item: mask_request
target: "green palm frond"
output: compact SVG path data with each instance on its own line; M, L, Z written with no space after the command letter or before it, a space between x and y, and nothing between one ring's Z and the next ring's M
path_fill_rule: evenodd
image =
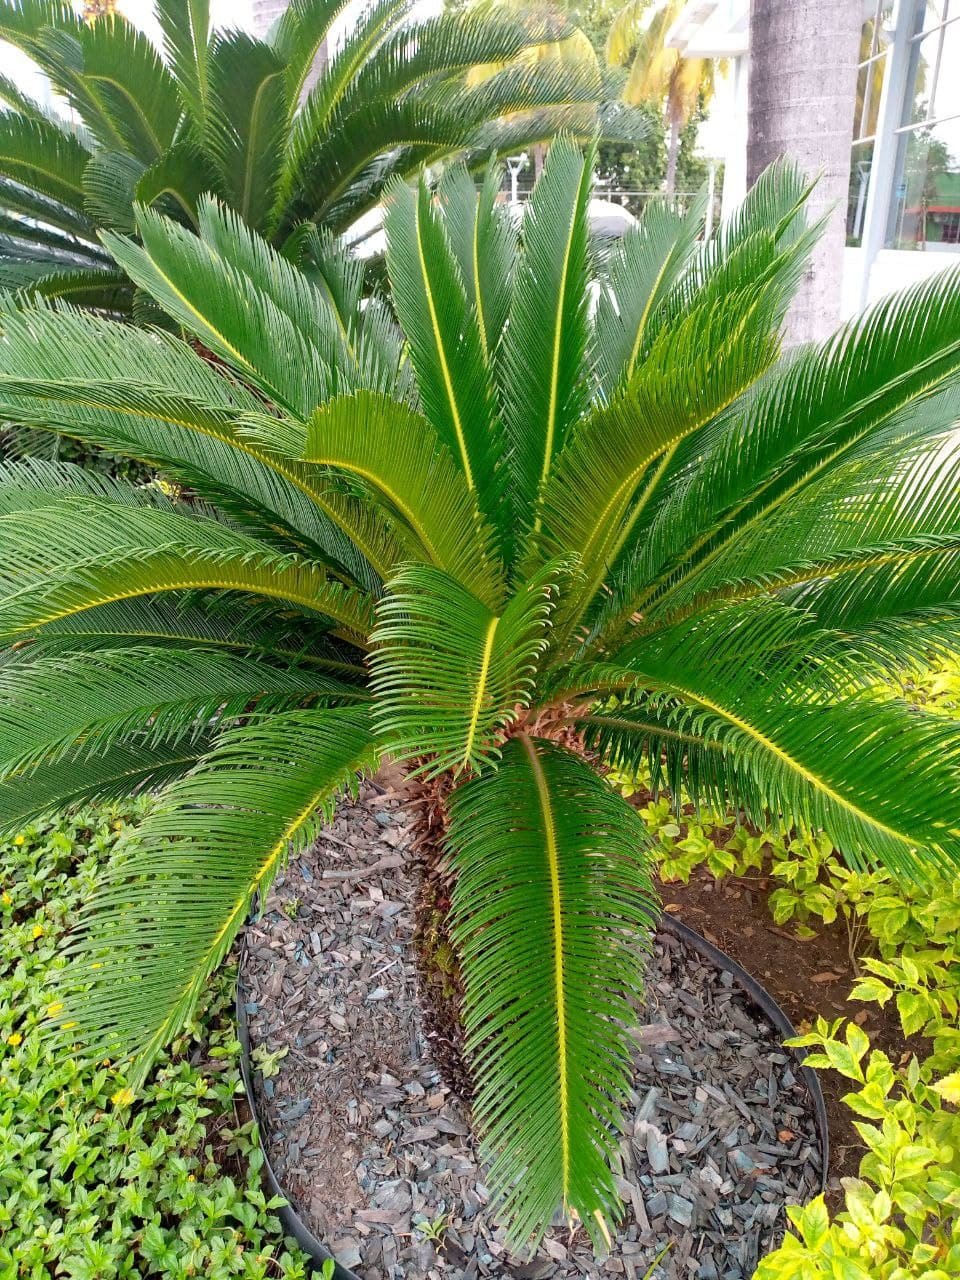
M448 572L489 603L496 604L502 593L502 582L496 558L493 531L483 522L474 491L470 489L430 423L421 415L402 404L374 393L361 392L331 400L314 413L302 438L301 455L306 462L342 469L372 487L417 539L422 557ZM259 419L258 437L268 442L276 422ZM300 443L295 433L290 443L295 451Z
M702 228L705 202L701 197L683 214L678 213L665 201L651 201L644 210L638 225L625 234L613 254L598 302L596 322L596 361L602 388L608 397L633 375L648 322L689 264Z
M41 770L0 781L0 830L9 838L28 825L65 809L97 802L122 801L134 794L166 786L195 766L211 747L209 738L197 737L173 746L151 744L144 740L135 738L102 752L92 759L87 753L78 759L66 758Z
M148 165L157 159L174 139L180 118L180 104L174 80L150 39L125 19L117 16L92 24L75 20L66 28L62 25L42 28L30 52L102 146L125 151Z
M145 169L139 178L133 193L132 205L156 206L160 211L196 225L201 197L211 192L222 198L226 195L221 178L208 156L193 138L186 137L172 144L157 162ZM131 209L130 226L115 229L133 231L136 227L135 209Z
M309 201L308 191L315 183L318 151L329 141L337 145L329 136L339 105L353 78L384 36L409 8L408 0L378 0L365 10L328 62L325 73L306 98L302 109L293 120L286 144L287 155L275 217L279 218L284 214L291 224L306 214ZM295 56L290 63L293 77L301 84L310 64ZM350 157L351 148L341 148L341 154ZM278 30L278 41L283 41L283 24ZM361 152L361 158L367 157L370 152Z
M332 25L344 8L348 0L292 0L285 8L275 29L270 35L271 43L286 66L287 100L291 115L299 104L304 85L324 42L329 36Z
M400 559L396 540L372 519L367 504L302 465L258 447L235 430L242 415L258 412L263 402L236 383L226 381L186 345L161 334L147 334L71 310L40 307L0 313L6 340L0 350L0 411L11 420L74 437L101 448L145 461L241 518L256 522L271 543L285 529L287 548L316 554L363 586L372 587Z
M14 177L8 177L0 171L0 207L6 220L16 224L21 239L30 241L34 226L40 234L37 243L46 245L50 232L58 232L63 236L69 237L78 252L86 253L100 249L95 224L77 205L72 195L67 203L46 196L34 188L27 188ZM19 160L12 160L15 166Z
M944 439L936 437L907 452L892 472L889 454L847 462L831 469L761 521L754 530L726 545L712 560L701 586L693 574L685 589L672 593L670 606L651 604L650 617L669 622L723 599L749 599L775 591L812 602L824 587L832 599L857 597L866 603L884 576L893 583L924 557L931 561L913 582L924 585L924 597L917 605L938 603L936 560L949 556L960 535L960 459L953 431ZM938 403L926 402L918 411L937 427L956 416L959 405L952 391ZM905 578L898 588L894 612L910 611L910 584ZM846 610L829 608L824 616L835 622L846 621ZM874 601L877 617L884 616L879 592ZM949 587L950 575L939 580Z
M566 63L557 58L530 65L507 66L492 77L463 91L459 99L460 110L474 120L476 129L520 123L520 116L553 111L579 109L587 126L576 133L578 140L589 146L592 137L606 132L600 127L597 100L602 93L602 81L590 63Z
M364 98L398 96L414 88L421 93L425 88L459 83L462 73L488 62L508 61L520 55L550 31L551 19L534 12L519 21L505 12L465 10L462 14L448 11L391 32L359 69L340 101L347 110ZM591 101L596 102L598 86L594 83ZM566 83L568 88L577 82L571 74Z
M362 684L366 674L357 650L334 641L322 621L280 613L251 598L242 602L240 609L224 609L222 599L195 593L188 604L166 596L139 598L110 602L46 624L31 642L30 653L86 653L94 650L126 648L142 645L211 650L263 659L281 665L291 663L347 682Z
M126 153L100 150L91 157L84 170L83 179L86 210L102 227L131 234L135 229L133 205L138 184L144 170L142 162Z
M331 580L316 562L279 554L254 538L215 521L146 507L139 509L94 498L67 498L41 509L0 517L0 536L17 573L12 577L3 573L0 601L0 634L12 641L45 624L113 600L130 599L156 592L197 590L240 591L283 601L309 613L329 617L348 640L368 634L372 618L370 602L364 594Z
M955 798L943 789L944 772L954 772L960 759L960 732L952 722L920 712L895 699L875 700L869 691L858 696L855 687L859 667L870 683L870 653L860 654L804 617L768 601L745 610L734 606L629 645L619 656L625 669L639 675L637 685L677 700L667 723L723 743L723 752L711 756L726 770L725 787L717 786L711 798L732 793L755 821L771 810L789 827L797 823L827 830L851 858L883 858L889 865L910 872L925 858L937 863L957 860L960 850ZM911 760L911 788L890 787L890 778L904 758Z
M22 117L36 119L43 121L49 118L47 109L24 92L20 86L11 78L5 75L0 75L0 102L11 108Z
M923 412L924 403L955 388L960 359L957 325L960 312L960 272L953 271L883 301L820 347L803 353L764 381L745 403L735 430L721 433L699 468L688 472L652 525L640 574L647 583L674 558L683 568L663 599L672 605L692 591L708 586L726 545L749 536L762 536L766 522L834 469L885 447L904 448L953 425L953 396Z
M137 488L126 482L72 463L31 457L0 462L0 516L55 504L67 496L91 496L133 506L151 505L168 510L174 509L174 503L158 489L143 487Z
M629 1081L629 1026L635 1017L630 1000L640 994L644 947L657 910L642 856L647 837L638 815L582 761L555 745L523 736L506 744L499 770L465 784L452 794L449 840L457 875L453 899L453 938L461 953L465 986L464 1023L477 1081L472 1111L483 1135L495 1154L489 1176L515 1239L539 1238L559 1206L580 1220L594 1239L601 1239L620 1204L608 1161L617 1143L618 1103Z
M517 253L517 234L507 210L496 203L502 180L502 169L492 161L487 166L479 195L472 176L464 163L452 165L444 173L437 187L437 203L470 301L476 312L484 358L489 360L499 344L509 309L515 276Z
M15 291L22 300L36 301L46 298L65 298L82 307L96 307L117 316L129 313L131 306L131 291L129 282L121 271L97 265L75 264L65 261L43 262L41 255L33 255L30 261L7 261L0 263L0 289Z
M2 112L0 116L0 173L19 184L73 210L83 211L85 196L83 178L91 153L75 134L51 120L12 112Z
M282 166L282 146L287 107L284 63L269 46L238 31L215 34L209 50L209 92L202 139L230 202L244 221L263 226L273 206Z
M777 348L772 319L783 289L779 276L772 272L767 289L762 281L717 300L710 289L674 324L664 325L620 396L585 419L558 458L543 495L543 520L552 554L578 554L583 564L585 594L564 617L564 636L578 622L641 520L645 519L680 448L711 426L773 361Z
M589 270L588 230L586 212L592 176L592 154L585 159L573 143L561 138L551 150L545 169L550 178L538 185L524 214L523 248L506 331L501 350L504 421L511 448L510 472L521 520L550 475L552 466L572 427L587 406L588 384L585 365L589 344L587 293Z
M458 264L438 213L433 210L427 189L422 181L416 193L399 186L393 189L385 222L388 267L399 319L410 345L410 354L424 411L461 469L467 486L489 515L498 502L497 468L501 450L490 366L485 359L477 310L469 304Z
M173 744L207 731L214 719L231 721L255 705L260 712L312 699L353 698L357 692L313 670L282 669L234 654L138 645L123 649L34 656L28 647L16 661L0 666L0 777L32 773L71 756L77 764L96 757L136 733L148 744Z
M211 973L224 958L257 892L265 893L290 850L306 846L337 794L377 760L365 714L355 708L321 708L266 715L221 735L197 767L166 790L123 857L98 888L87 910L84 926L68 947L71 963L63 973L64 1021L77 1023L87 1045L101 1053L138 1052L135 1080L142 1079L157 1052L189 1018ZM104 965L105 978L90 995L86 991L92 963Z
M66 0L18 0L0 9L0 36L14 44L35 39L45 27L78 22L72 5Z
M447 574L422 565L400 570L379 608L377 625L372 634L372 686L375 696L373 715L377 728L392 752L405 760L422 754L425 741L430 741L430 759L425 769L430 777L445 771L478 770L498 759L501 732L530 702L537 659L546 644L546 631L561 568L555 565L529 580L499 613L494 613Z
M331 367L313 340L276 305L268 292L222 257L216 245L145 209L137 217L143 245L105 233L104 240L111 252L133 281L148 292L167 312L214 353L231 364L275 403L302 415L331 394L332 384Z
M209 0L157 0L156 13L163 34L164 52L174 77L183 107L202 128L209 94L209 56L208 49L210 29Z

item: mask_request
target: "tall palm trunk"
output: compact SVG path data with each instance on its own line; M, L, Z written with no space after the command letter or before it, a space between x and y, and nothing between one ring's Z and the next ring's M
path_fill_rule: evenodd
M765 166L785 153L797 162L810 178L820 178L807 206L812 219L830 214L828 223L787 320L787 341L792 344L823 339L835 328L840 316L840 296L856 83L863 5L846 0L751 0L749 94L748 183L752 184Z
M671 110L669 118L669 132L666 174L665 178L664 189L667 194L673 194L676 187L676 178L680 144L681 122L679 115Z

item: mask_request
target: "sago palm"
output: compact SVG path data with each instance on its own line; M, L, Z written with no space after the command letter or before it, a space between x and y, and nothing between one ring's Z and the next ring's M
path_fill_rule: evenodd
M958 861L958 726L894 697L892 677L906 656L956 650L960 573L960 453L952 433L960 374L960 274L946 273L880 305L824 345L778 359L778 330L816 230L804 227L802 181L786 166L768 172L718 238L701 243L699 217L653 204L595 280L586 216L593 158L555 142L518 234L497 202L495 170L478 194L465 169L451 169L436 192L395 186L386 225L394 312L375 299L362 306L357 268L318 249L323 272L309 279L215 202L200 203L198 235L146 209L138 214L139 238L105 237L118 264L190 340L40 302L2 312L0 415L148 461L168 479L168 494L37 461L6 465L0 478L0 629L9 646L0 669L0 803L6 832L59 805L155 787L157 805L97 893L70 948L62 1035L100 1054L139 1053L140 1072L185 1019L287 853L308 842L338 793L388 751L449 790L448 852L455 879L451 927L465 980L464 1033L476 1085L474 1113L513 1240L537 1238L560 1206L598 1236L619 1205L609 1162L629 1075L629 1036L654 909L642 823L602 776L601 762L650 766L655 783L759 821L825 827L853 861L877 859L906 874Z
M66 0L0 0L0 36L28 54L72 110L72 122L37 105L6 76L0 76L0 98L10 109L0 113L0 287L36 290L100 308L127 311L133 306L133 290L99 240L99 229L133 232L135 201L195 226L199 196L211 191L275 244L293 255L303 250L297 227L311 222L337 234L378 203L387 180L459 153L486 155L492 146L511 151L552 136L561 127L592 135L603 87L597 67L561 63L508 67L482 85L469 86L466 73L477 63L507 63L545 38L570 28L549 12L445 14L417 20L410 0L382 0L365 7L313 83L314 62L344 8L343 0L293 0L264 42L237 30L210 31L209 0L158 0L154 9L163 35L163 57L146 37L119 15L85 23ZM632 133L637 125L621 113L610 115L610 131Z

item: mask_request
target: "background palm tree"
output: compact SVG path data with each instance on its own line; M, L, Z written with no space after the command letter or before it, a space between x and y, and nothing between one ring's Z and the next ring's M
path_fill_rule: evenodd
M611 65L630 68L622 97L633 105L653 104L663 109L668 130L667 163L664 190L671 194L675 189L681 132L697 111L712 96L717 66L711 59L684 58L678 50L664 44L664 37L684 6L684 0L665 0L650 13L650 0L631 0L613 19L607 42L607 56Z
M70 943L60 1035L102 1057L139 1052L139 1075L189 1015L260 891L383 750L436 781L448 805L453 937L463 970L465 1042L476 1082L472 1117L494 1157L490 1176L515 1241L541 1235L560 1204L599 1241L619 1203L610 1159L629 1075L629 1029L640 994L644 940L654 917L642 820L594 766L650 767L654 786L767 823L825 829L854 864L877 860L912 874L960 865L960 722L905 703L895 677L905 660L960 654L960 448L952 430L960 386L960 272L944 273L877 307L835 339L779 361L779 328L817 232L804 224L804 178L785 164L766 172L736 217L703 243L702 205L683 217L659 199L596 271L587 219L594 159L563 138L553 144L518 235L491 168L479 193L465 168L447 170L436 193L397 182L389 200L387 261L394 305L363 297L361 271L312 231L325 289L211 199L198 206L198 234L149 210L138 211L138 238L106 233L107 248L168 319L201 346L68 307L0 301L0 415L150 461L191 500L37 460L0 468L0 835L62 805L156 787L157 804L94 895Z
M378 0L361 14L304 99L317 57L342 7L339 0L293 0L264 41L238 31L211 31L208 0L157 0L156 12L164 37L164 57L129 23L115 14L87 23L61 0L1 0L0 37L25 50L71 107L74 122L51 115L0 76L0 95L12 109L0 115L0 287L32 290L111 310L132 311L135 291L100 243L99 230L133 231L135 204L152 205L187 225L196 225L199 195L212 191L285 252L296 254L307 243L298 230L305 222L337 234L378 203L387 182L462 152L479 159L495 148L512 151L552 136L561 126L585 137L595 131L602 84L596 67L553 62L508 66L479 85L468 85L465 73L478 63L507 63L565 28L555 14L451 13L415 21L409 0Z
M824 233L813 254L809 272L802 283L787 323L787 340L792 343L821 340L834 329L840 317L847 206L857 87L857 67L863 34L863 6L858 3L837 3L833 0L752 0L750 10L749 118L747 157L747 179L752 182L767 165L783 155L792 158L816 183L811 196L811 214L825 218Z

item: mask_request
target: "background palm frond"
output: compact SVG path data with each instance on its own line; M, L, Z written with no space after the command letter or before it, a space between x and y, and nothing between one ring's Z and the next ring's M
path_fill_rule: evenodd
M0 37L27 53L81 122L75 136L2 78L0 96L10 107L0 121L0 176L12 181L0 188L0 214L24 213L24 202L40 206L50 217L24 223L23 254L31 265L6 283L80 300L73 282L32 252L49 228L80 219L85 243L96 250L98 228L132 231L135 201L192 222L201 193L212 192L281 249L304 221L341 233L379 202L390 176L410 177L423 162L439 163L483 146L483 133L510 112L518 140L542 107L581 104L583 137L594 129L603 84L574 65L532 64L477 85L468 85L468 72L477 64L505 65L536 47L557 18L454 11L423 19L407 0L379 0L356 18L346 38L334 46L330 36L345 7L343 0L293 0L265 39L211 27L209 0L154 0L163 53L120 15L85 24L69 4L29 0L1 0ZM129 297L92 278L81 298L92 308L130 312ZM556 114L533 126L538 139L550 136L564 121Z

